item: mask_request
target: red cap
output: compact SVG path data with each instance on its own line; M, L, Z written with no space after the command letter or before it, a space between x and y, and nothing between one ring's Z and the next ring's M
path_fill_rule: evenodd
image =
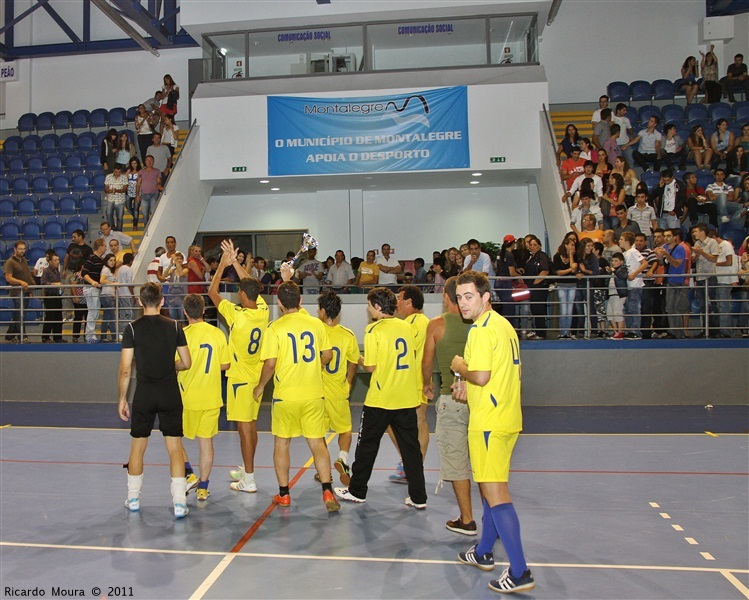
M510 243L515 242L515 237L512 235L508 234L503 238L503 242L506 243Z

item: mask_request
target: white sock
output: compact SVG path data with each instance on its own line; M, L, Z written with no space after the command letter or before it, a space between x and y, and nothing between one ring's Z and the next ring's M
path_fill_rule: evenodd
M137 475L132 475L128 474L127 477L128 499L139 498L140 496L143 480L143 474Z
M172 477L171 480L170 490L172 495L174 505L175 504L186 504L186 481L184 477Z
M254 472L251 473L245 472L243 479L244 483L248 485L255 482Z
M339 453L338 458L341 459L347 466L349 463L349 453L346 451L341 450Z

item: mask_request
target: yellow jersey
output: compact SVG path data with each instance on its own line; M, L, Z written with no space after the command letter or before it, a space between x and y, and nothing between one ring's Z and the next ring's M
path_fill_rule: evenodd
M291 312L283 315L269 326L265 334L261 351L262 360L276 358L273 398L286 401L305 400L323 398L322 364L320 353L326 350L331 350L331 344L327 332L327 326L318 319L299 312Z
M489 383L483 387L466 382L469 411L470 411L468 431L491 431L509 433L522 431L521 393L521 368L518 337L514 329L506 319L491 309L482 314L469 330L464 357L469 371L491 371Z
M227 373L227 377L249 383L253 387L258 383L262 369L261 348L262 339L268 327L269 315L269 309L263 298L258 296L256 309L246 308L224 299L219 304L218 311L224 318L229 328L229 346L231 357L231 365Z
M333 357L329 363L323 368L323 381L324 397L328 399L345 399L349 397L350 390L347 379L348 363L358 363L359 355L359 348L355 333L340 324L332 327L325 324L326 330L332 347Z
M417 407L421 402L421 393L416 391L417 374L421 369L421 364L416 364L413 327L404 321L396 318L384 318L368 325L365 330L363 365L376 367L371 378L364 405L391 410Z
M183 327L192 362L191 368L177 374L184 410L208 410L222 407L221 365L230 363L230 352L224 333L216 327L204 322L199 322Z
M417 370L417 392L421 398L423 395L423 375L421 367L423 356L427 329L429 322L429 318L422 313L415 313L403 319L413 327L414 337L414 347Z

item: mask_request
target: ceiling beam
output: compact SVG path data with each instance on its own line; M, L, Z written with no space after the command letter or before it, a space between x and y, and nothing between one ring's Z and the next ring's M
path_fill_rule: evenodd
M136 0L111 0L113 5L120 9L129 19L142 28L145 32L156 40L160 45L165 46L170 45L169 32L166 28L160 25L158 19L153 15Z

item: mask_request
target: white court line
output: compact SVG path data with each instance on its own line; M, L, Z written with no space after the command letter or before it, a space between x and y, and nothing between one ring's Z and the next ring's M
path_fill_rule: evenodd
M233 561L238 555L237 553L233 553L229 554L226 554L220 562L189 598L189 600L201 600L205 594Z
M729 571L720 571L723 576L729 581L749 600L749 589L737 578Z
M251 558L271 558L293 560L305 560L376 563L443 565L460 564L457 560L386 558L380 557L342 556L325 556L298 554L265 553L249 552L237 552L236 556ZM703 572L749 574L749 569L728 569L716 567L684 567L669 565L634 565L612 564L564 563L536 563L532 562L527 565L536 568L565 568L660 571ZM62 545L35 543L11 542L0 541L0 546L72 550L146 553L203 556L228 556L226 551L177 550L125 547ZM507 561L495 563L507 565Z

